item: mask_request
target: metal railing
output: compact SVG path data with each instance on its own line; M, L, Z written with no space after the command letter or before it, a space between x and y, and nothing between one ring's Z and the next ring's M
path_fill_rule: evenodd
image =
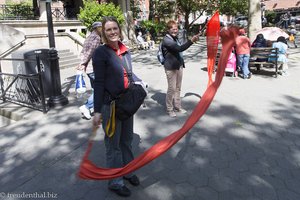
M37 53L36 60L24 59L15 59L3 58L14 50L17 46L12 47L0 55L0 101L7 101L28 107L34 109L39 110L45 113L49 110L49 106L45 102L45 92L43 88L42 75L44 71L40 69L40 58ZM2 73L2 61L12 61L10 62L18 61L26 63L31 62L35 62L37 67L37 73L33 74L20 74ZM56 33L55 36L64 37L68 37L74 41L77 45L82 47L83 43L72 36L68 33ZM22 44L29 38L37 38L48 37L48 34L37 34L35 35L26 35L25 41L22 41Z
M75 43L81 46L82 47L83 47L83 43L68 33L66 32L62 32L60 33L56 33L54 34L56 38L57 37L68 37L74 41L74 43ZM49 37L48 34L30 34L32 35L28 35L24 36L26 37L26 39L34 38L38 38Z
M70 19L77 19L77 14L74 8L70 8L56 7L51 7L52 15L53 19L59 20Z
M4 102L8 101L17 104L37 110L41 111L45 113L50 109L46 104L42 78L42 73L45 73L41 69L41 65L39 55L39 51L36 52L36 60L32 59L18 59L0 58L0 99ZM36 73L26 74L22 74L2 73L1 61L14 61L27 63L32 62L36 63L36 67L37 71Z
M66 19L64 18L66 17L65 10L62 8L57 8L59 7L53 8L52 6L51 10L53 19L60 20Z
M35 9L34 7L23 5L6 5L0 4L0 20L34 20L39 18L40 14L38 8ZM73 19L77 19L77 14L73 8L53 7L51 7L51 10L53 19L58 20Z
M48 34L33 34L31 35L26 35L24 40L23 40L17 44L12 47L8 49L0 55L0 62L2 57L3 58L5 57L18 48L24 45L25 44L27 39L34 38L38 38L49 37ZM83 47L83 43L68 33L63 32L61 33L55 33L55 37L68 37L74 41L74 43L82 47ZM0 63L0 67L1 69L1 65Z
M17 49L25 44L26 37L25 39L13 46L2 53L0 54L0 58L3 58L10 54L11 52Z

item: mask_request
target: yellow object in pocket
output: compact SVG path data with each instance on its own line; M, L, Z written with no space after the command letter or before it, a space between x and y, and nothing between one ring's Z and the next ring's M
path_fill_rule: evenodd
M115 131L116 122L115 113L115 101L112 101L110 107L110 116L106 124L105 131L105 132L108 137L112 137L114 135Z

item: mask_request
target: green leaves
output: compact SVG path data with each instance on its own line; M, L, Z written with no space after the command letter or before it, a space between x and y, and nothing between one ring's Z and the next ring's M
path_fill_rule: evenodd
M221 0L219 4L219 9L222 14L233 15L233 16L238 14L243 15L247 15L249 7L249 0Z
M165 31L166 23L164 22L156 22L156 23L152 21L148 20L144 21L142 21L140 25L141 25L141 27L149 31L151 30L155 32L156 35L158 35L163 32Z
M118 21L121 25L125 22L125 18L121 9L120 6L117 6L112 3L103 3L99 4L97 1L93 0L84 0L83 3L83 8L80 8L80 15L79 13L78 18L88 29L92 30L91 29L93 22L97 21L101 21L103 16L112 16L116 17Z

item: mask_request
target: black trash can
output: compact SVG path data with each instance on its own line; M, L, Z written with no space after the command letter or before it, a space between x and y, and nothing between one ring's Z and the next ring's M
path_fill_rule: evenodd
M41 52L39 54L41 70L42 79L43 85L43 89L45 96L45 98L52 96L52 83L51 78L52 76L50 67L49 50L50 49L37 49L35 50L29 51L24 53L24 59L27 59L36 60L36 53L37 51ZM34 74L38 73L37 63L35 62L25 62L25 72L27 75L30 74Z

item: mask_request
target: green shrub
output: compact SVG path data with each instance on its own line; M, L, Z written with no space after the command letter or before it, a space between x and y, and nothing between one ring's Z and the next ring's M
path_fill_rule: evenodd
M8 18L15 19L33 19L34 17L32 9L32 2L28 1L25 1L20 3L10 2L7 3L4 12L3 10L3 15L1 16L2 20L4 17L10 19Z
M79 35L83 38L86 38L86 33L80 32L79 31Z
M125 19L122 11L120 7L121 6L117 6L112 3L103 3L99 4L97 1L93 0L84 0L83 3L83 8L80 8L80 14L78 15L78 19L90 30L91 30L92 24L97 21L101 21L103 16L113 16L117 18L118 22L122 25L125 21Z
M266 11L265 14L265 16L267 20L268 24L275 24L276 22L275 21L276 17L276 13L273 11Z
M150 32L151 34L155 34L155 36L160 36L164 34L166 26L166 23L165 22L161 22L155 23L153 21L145 20L146 21L142 21L140 25L142 28Z

